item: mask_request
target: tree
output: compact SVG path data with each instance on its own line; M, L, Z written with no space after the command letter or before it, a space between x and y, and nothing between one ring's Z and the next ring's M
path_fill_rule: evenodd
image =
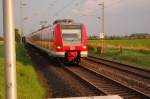
M0 36L0 41L3 41L3 37Z
M17 29L15 29L15 40L16 42L20 42L21 41L21 37L19 33L19 30Z

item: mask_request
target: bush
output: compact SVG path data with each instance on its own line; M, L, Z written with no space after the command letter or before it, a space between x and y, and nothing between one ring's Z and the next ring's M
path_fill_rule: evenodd
M3 41L3 37L0 37L0 41Z
M19 30L17 29L15 29L15 40L16 42L20 42L21 40L21 35L19 34Z

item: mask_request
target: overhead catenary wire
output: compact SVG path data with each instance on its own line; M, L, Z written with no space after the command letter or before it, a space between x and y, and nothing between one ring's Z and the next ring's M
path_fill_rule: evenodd
M77 0L73 0L71 1L65 5L60 9L53 14L54 15L50 17L53 18L57 16L57 17L67 8L73 5L71 4L73 3ZM79 4L82 4L80 3L85 1L86 0L81 0L81 1L74 4L75 7L79 6ZM55 0L49 4L52 6L54 6L55 5L57 0ZM43 11L44 13L48 11ZM43 14L42 13L42 15L43 15Z
M72 3L73 3L77 0L74 0L70 2L63 7L55 13L52 17L58 16L57 17L67 8L73 5ZM80 3L81 5L82 3L82 2L86 1L84 0L80 0L80 2L76 2L74 5L74 7L78 7ZM71 8L70 10L72 10Z
M77 0L73 0L71 1L65 5L60 9L53 14L52 18L54 18L55 16L59 17L57 16L61 13L67 8L73 5L71 4L73 3ZM55 0L49 4L52 6L54 6L55 5L57 0ZM44 13L48 11L43 11ZM43 14L42 13L42 15L43 15ZM49 20L49 19L48 18L48 20ZM50 18L50 20L51 20L51 19Z
M110 5L104 6L104 8L108 8L117 4L118 4L122 2L122 0L118 0L118 1L111 3ZM96 11L92 11L94 12L90 15L82 15L77 17L77 19L82 17L91 16L97 16L93 14L95 13L99 10L94 10Z
M58 16L60 12L62 13L64 9L65 9L70 6L71 6L72 3L76 1L74 0L72 0L72 1L68 3L56 12L53 16L53 17Z
M84 3L81 3L87 1L85 0L79 0L81 1L77 0L72 0L66 4L58 10L51 16L49 17L52 17L46 20L48 21L49 20L53 20L57 18L62 15L64 14L62 14L68 7L73 6L72 9L68 9L71 10L75 7L77 8L78 7L82 4ZM93 13L96 13L98 10L95 11L94 10L92 15L81 15L75 16L76 18L74 19L77 19L88 16L97 16ZM57 1L59 0L54 0L50 3L51 7L56 7L58 2ZM122 0L120 0L115 2L114 2L111 4L107 6L104 7L107 8L115 5L116 4L120 3ZM45 13L48 11L43 11ZM72 3L77 2L74 4ZM68 15L71 16L71 14Z

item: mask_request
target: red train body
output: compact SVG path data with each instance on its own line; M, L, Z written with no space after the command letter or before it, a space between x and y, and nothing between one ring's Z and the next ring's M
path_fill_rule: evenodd
M56 22L55 20L53 27L47 26L49 27L45 27L37 31L30 34L27 38L27 42L36 47L46 52L51 56L63 59L65 62L69 62L80 63L82 57L87 57L88 52L87 51L87 42L86 29L84 24L72 22L73 21L65 21L64 23L64 20L57 20Z

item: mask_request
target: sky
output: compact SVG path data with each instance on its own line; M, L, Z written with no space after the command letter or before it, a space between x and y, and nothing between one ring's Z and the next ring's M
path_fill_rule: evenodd
M98 17L101 17L102 10L102 6L97 5L103 2L105 3L105 30L107 35L129 35L133 33L150 33L150 0L22 0L23 4L25 4L23 7L23 13L24 21L23 19L24 27L24 35L27 35L32 32L35 31L40 28L43 23L40 22L44 21L48 22L43 24L46 25L51 25L53 21L57 19L70 18L76 20L77 22L81 22L85 24L86 26L88 35L98 35L98 33L102 32L101 26L102 22L100 18L99 20ZM16 28L20 28L20 0L14 0L14 14L15 26ZM0 35L3 35L3 16L2 1L4 0L0 0Z

